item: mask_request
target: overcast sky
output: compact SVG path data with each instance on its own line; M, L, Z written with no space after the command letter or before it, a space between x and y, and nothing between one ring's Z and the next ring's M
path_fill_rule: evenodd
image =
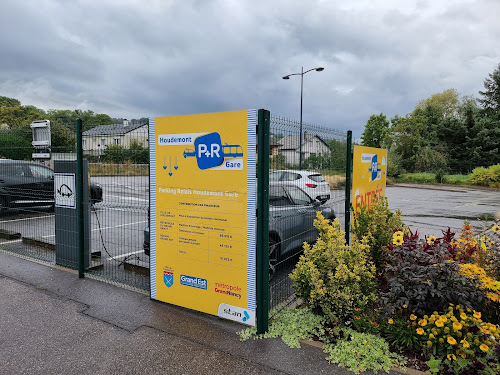
M311 71L304 76L303 121L344 131L352 129L356 138L360 137L369 116L382 112L389 117L410 113L419 100L453 87L462 95L478 96L484 80L500 63L500 0L210 0L59 0L0 0L0 95L19 99L24 105L31 104L43 109L82 109L124 118L153 117L257 108L266 108L275 114L298 120L300 113L300 75L284 81L281 76L323 66L324 72Z

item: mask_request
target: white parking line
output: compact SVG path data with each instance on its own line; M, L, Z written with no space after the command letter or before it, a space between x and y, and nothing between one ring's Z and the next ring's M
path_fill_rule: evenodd
M0 242L0 245L15 243L17 243L22 241L22 239L16 239L18 240L13 240L4 242Z
M139 250L141 251L137 251L124 254L111 257L107 258L107 260L115 260L121 258L126 257L130 255L138 254L143 252L143 250Z
M90 231L95 231L102 230L111 229L133 225L137 224L146 223L147 221L145 220L137 222L124 224L115 226L111 226L99 228L95 228ZM42 236L42 238L46 238L55 237L55 233L54 235L50 235Z
M133 187L118 183L114 182L112 183L115 185L116 185L132 190L137 191L141 190L140 189Z
M48 214L50 215L37 216L35 217L25 218L19 219L5 220L2 222L8 223L12 222L23 221L36 219L52 217L56 216L53 214Z

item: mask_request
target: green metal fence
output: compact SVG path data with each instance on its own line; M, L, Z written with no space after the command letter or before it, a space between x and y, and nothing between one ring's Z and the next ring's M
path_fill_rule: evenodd
M79 242L87 244L89 260L81 270L79 274L139 290L149 292L149 188L148 125L114 125L100 126L83 132L80 138L76 124L67 124L66 143L52 146L52 159L41 162L32 162L31 131L6 129L0 130L0 158L15 160L22 164L24 184L19 183L17 187L20 196L30 196L34 202L38 199L43 184L54 194L54 179L52 170L57 160L76 161L78 151L88 163L88 175L82 177L90 182L89 193L79 194L84 200L76 206L81 207L83 222L78 224L82 230L69 231L70 243L64 251L70 253L78 252ZM262 241L269 242L269 267L260 267L263 271L259 285L269 289L267 305L271 310L293 299L293 291L289 275L298 259L304 242L315 242L317 233L313 225L317 210L330 219L336 217L345 225L345 195L347 134L333 129L306 124L260 111L268 116L269 133L261 136L258 147L269 153L269 174L259 178L261 183L269 178L268 233ZM14 205L5 190L6 175L16 175L13 167L0 176L0 209L0 249L51 264L58 264L55 225L57 213L59 222L70 221L63 210L54 207L54 202L42 203ZM47 180L33 176L37 168L46 168ZM102 191L102 197L95 199L95 189ZM257 169L262 173L262 165Z
M36 163L32 161L31 131L6 129L0 130L0 157L16 161L12 164L23 170L16 183L14 166L8 170L6 160L0 160L0 201L8 203L0 206L0 249L51 264L60 263L78 269L78 241L86 242L90 258L84 270L87 276L139 290L149 291L149 257L144 253L145 231L148 226L149 192L148 137L148 125L137 125L129 126L117 125L101 126L82 133L81 144L82 159L88 160L88 176L84 176L90 183L88 195L78 194L83 197L81 209L85 212L83 238L78 237L79 230L68 234L67 246L56 245L56 213L62 226L71 219L73 212L54 208L54 165L60 160L77 162L77 134L75 124L67 124L69 142L62 146L54 145L53 133L52 159ZM51 201L43 203L39 198L44 185L52 194ZM62 252L67 252L70 258L76 256L76 263L57 261ZM37 178L33 173L44 167L47 179ZM95 190L102 191L102 196L94 200ZM18 198L12 199L13 190Z
M301 124L297 121L277 116L271 115L270 130L269 202L269 293L270 299L269 308L273 309L280 305L293 301L294 297L290 275L302 251L304 242L313 243L317 237L317 230L312 226L318 210L328 219L338 218L341 223L345 225L345 198L347 133L310 124Z

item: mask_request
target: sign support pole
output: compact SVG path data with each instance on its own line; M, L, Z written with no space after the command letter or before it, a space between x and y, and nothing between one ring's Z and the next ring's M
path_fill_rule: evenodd
M350 243L350 238L351 204L351 186L352 182L351 178L352 174L352 161L353 157L352 148L352 132L350 129L347 133L347 142L346 165L346 176L345 199L345 236L346 244L349 245Z
M82 120L77 118L76 123L77 152L77 156L76 194L76 205L78 221L78 278L84 278L84 221L83 198L83 161L82 138Z
M257 287L256 294L257 300L256 313L257 333L264 333L268 330L269 308L269 162L270 136L269 132L270 124L270 112L266 110L258 109L257 146L258 155L257 160L257 252Z

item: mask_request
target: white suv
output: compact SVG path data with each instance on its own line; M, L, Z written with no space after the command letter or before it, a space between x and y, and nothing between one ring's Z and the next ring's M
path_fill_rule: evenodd
M330 188L328 183L319 172L300 170L278 170L276 171L271 171L269 177L269 182L285 182L293 184L299 187L303 190L310 196L324 203L325 202L330 199Z

